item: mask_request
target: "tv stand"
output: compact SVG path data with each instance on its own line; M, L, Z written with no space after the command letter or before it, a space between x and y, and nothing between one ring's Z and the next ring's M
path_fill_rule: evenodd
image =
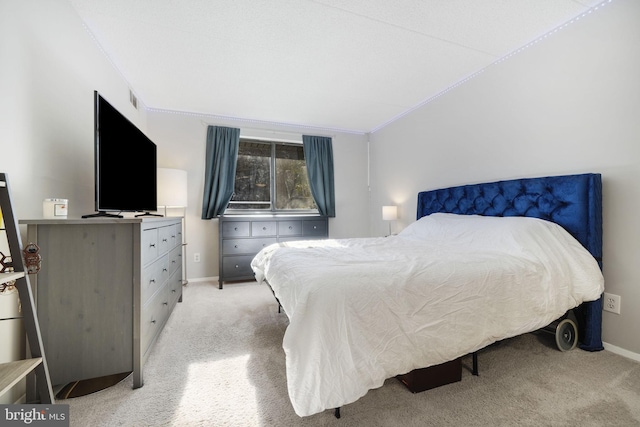
M104 217L119 218L123 218L123 216L118 214L113 214L102 211L99 211L99 212L92 214L83 215L82 218L89 218Z
M147 212L135 215L136 219L138 217L148 216L159 217L164 217L164 215L158 214L154 214L147 211Z

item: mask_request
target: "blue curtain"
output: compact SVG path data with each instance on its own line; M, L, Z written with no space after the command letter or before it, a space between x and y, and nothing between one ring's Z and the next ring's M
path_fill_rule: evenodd
M215 126L209 126L207 130L206 149L206 163L202 215L202 219L210 219L223 214L230 201L234 191L235 177L239 143L240 129Z
M322 216L335 217L335 201L332 141L331 137L311 136L303 135L303 145L308 175L311 191L319 211Z

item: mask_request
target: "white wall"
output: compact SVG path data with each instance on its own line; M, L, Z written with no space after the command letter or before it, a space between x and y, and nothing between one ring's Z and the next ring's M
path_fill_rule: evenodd
M463 184L513 178L592 172L603 174L604 267L606 291L622 296L622 315L604 312L603 339L608 343L634 353L640 353L640 336L635 329L640 322L640 223L636 220L640 207L640 27L636 19L640 16L640 2L632 0L617 0L503 62L490 67L476 77L381 130L371 135L372 207L372 233L377 234L387 226L380 219L380 206L394 202L400 204L401 226L405 226L415 219L417 191Z
M33 218L42 216L42 199L51 197L68 198L70 215L77 216L94 212L93 155L93 91L98 90L132 121L145 130L144 112L138 112L128 103L129 89L127 83L99 50L86 31L74 10L63 0L1 0L0 5L0 128L0 170L9 173L17 218Z
M187 270L189 278L206 278L218 276L218 220L201 220L204 184L206 139L207 124L236 127L241 128L241 135L271 138L293 138L292 133L331 135L333 140L336 198L336 217L329 220L330 237L363 237L368 235L369 229L368 216L367 157L366 136L359 135L299 129L237 121L223 121L204 116L151 111L148 115L149 135L158 145L158 167L182 169L188 171L187 246ZM196 264L193 260L193 253L201 253L201 262Z

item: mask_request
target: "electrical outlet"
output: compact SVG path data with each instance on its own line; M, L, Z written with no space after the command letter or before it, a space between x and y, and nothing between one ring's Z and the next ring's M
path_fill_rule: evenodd
M613 313L620 314L621 304L621 297L618 295L608 293L604 293L604 302L603 309Z
M194 262L199 263L200 261L200 253L194 253Z

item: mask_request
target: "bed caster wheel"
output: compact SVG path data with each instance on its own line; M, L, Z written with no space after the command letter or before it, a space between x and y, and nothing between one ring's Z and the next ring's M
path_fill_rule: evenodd
M556 328L555 333L555 338L557 347L561 351L568 351L574 349L577 345L578 340L577 327L574 321L570 319L566 318L559 322Z

